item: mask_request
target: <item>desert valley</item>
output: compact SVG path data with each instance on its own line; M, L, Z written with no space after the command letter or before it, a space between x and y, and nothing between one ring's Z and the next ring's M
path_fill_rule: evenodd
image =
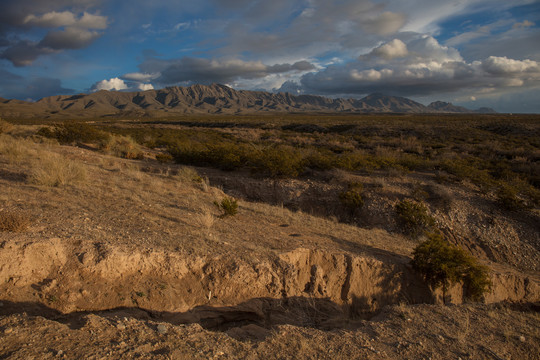
M236 90L217 84L133 92L100 91L88 94L49 97L35 102L0 99L0 359L48 359L53 358L234 359L538 359L540 347L540 115L499 114L488 108L472 110L437 101L427 106L405 98L376 94L357 100Z

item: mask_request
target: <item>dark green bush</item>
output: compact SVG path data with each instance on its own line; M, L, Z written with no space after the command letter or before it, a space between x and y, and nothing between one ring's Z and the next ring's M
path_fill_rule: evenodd
M221 216L223 218L229 216L233 216L237 214L238 212L238 203L236 199L230 197L226 197L221 200L221 202L215 201L214 204L223 212Z
M505 208L509 210L516 210L526 208L525 202L518 196L518 192L515 188L507 184L503 184L499 189L497 193L497 199L500 204Z
M362 195L363 189L363 185L360 183L349 183L347 191L341 192L339 195L339 199L342 205L349 209L352 213L353 212L363 207L364 201Z
M434 289L442 287L444 298L448 289L451 285L459 282L463 282L465 289L465 294L466 298L476 301L481 300L482 296L489 290L491 283L489 277L488 268L478 263L476 259L458 247L445 241L441 235L436 233L428 234L428 239L416 247L413 253L413 259L411 263L414 269L420 273L428 284Z
M159 153L155 155L156 160L161 163L166 163L174 161L173 160L173 156L168 153Z
M43 128L38 131L37 134L45 137L57 139L59 143L63 144L82 143L93 143L106 141L111 135L95 128L87 124L78 122L71 123L56 124L52 129L48 128Z
M424 204L418 202L414 202L410 200L404 200L396 205L396 210L399 217L405 228L407 233L413 237L417 237L424 232L432 229L435 225L435 220L428 214L428 210Z
M253 160L252 166L254 171L268 175L272 177L298 177L305 169L305 162L303 157L299 150L289 146L275 146L261 150Z

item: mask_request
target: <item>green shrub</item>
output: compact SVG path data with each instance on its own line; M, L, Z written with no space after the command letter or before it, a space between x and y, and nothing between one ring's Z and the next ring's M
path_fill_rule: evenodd
M268 175L272 177L298 177L305 169L305 161L299 150L289 146L274 146L259 152L257 157L254 158L252 166L254 171Z
M363 207L364 201L362 196L363 186L361 183L350 183L348 186L348 190L340 193L339 195L339 199L342 205L349 209L352 213L353 212Z
M220 201L222 202L215 201L214 204L224 213L220 216L223 218L229 216L233 216L237 214L238 212L238 203L236 199L229 197L225 197L225 198Z
M411 263L414 269L420 273L432 289L442 287L444 298L448 289L451 285L462 281L465 288L465 297L478 302L489 289L491 285L489 277L488 268L478 263L476 259L458 247L447 242L443 238L440 234L432 233L428 235L428 240L424 241L414 249L413 256Z
M424 232L432 229L435 225L435 221L428 213L426 206L423 204L418 202L414 202L410 200L404 200L396 205L396 210L399 217L405 228L407 233L413 237L417 237Z
M155 155L156 160L161 163L168 163L173 161L173 156L168 153L159 153Z
M515 188L507 184L503 184L499 189L497 193L497 199L500 204L505 208L509 210L515 210L525 208L526 206L525 202L518 196L518 192Z
M85 143L96 143L102 141L106 141L110 135L103 131L97 129L85 123L74 122L72 123L66 123L55 125L52 129L48 128L42 128L36 133L39 135L50 138L55 138L62 144Z

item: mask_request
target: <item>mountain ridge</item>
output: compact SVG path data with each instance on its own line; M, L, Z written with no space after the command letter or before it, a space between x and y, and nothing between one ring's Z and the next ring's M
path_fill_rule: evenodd
M224 85L217 84L205 85L196 84L188 87L173 86L162 89L130 92L100 90L89 94L61 95L46 97L32 103L19 100L0 99L0 116L9 117L91 117L124 116L150 117L195 114L241 114L274 112L383 113L472 113L479 112L443 102L435 102L427 106L404 97L390 96L378 93L371 94L361 99L348 99L340 98L334 99L316 95L295 95L288 93L273 93L261 91L237 90ZM482 112L495 112L491 109L482 109Z

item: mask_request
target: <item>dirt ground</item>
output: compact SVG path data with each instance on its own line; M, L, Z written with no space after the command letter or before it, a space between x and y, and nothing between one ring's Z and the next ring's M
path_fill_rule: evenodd
M489 199L468 185L446 187L453 200L452 210L431 209L442 229L491 268L493 287L482 304L462 304L462 288L455 286L446 301L455 305L441 305L441 293L431 291L408 264L412 250L418 243L402 234L392 212L393 204L416 184L431 185L429 177L411 179L404 176L360 178L367 187L365 212L343 219L330 195L341 190L340 173L307 180L273 182L205 169L192 170L176 165L160 165L154 160L124 160L81 148L42 143L0 135L0 211L26 215L30 226L22 232L0 231L0 358L13 359L70 358L221 358L514 359L538 359L540 339L538 304L540 298L538 224L532 218L518 214L507 216L490 207ZM241 199L238 216L223 217L214 203L228 194ZM61 184L46 185L42 173L59 173L58 163L74 165ZM320 201L326 212L312 205Z

